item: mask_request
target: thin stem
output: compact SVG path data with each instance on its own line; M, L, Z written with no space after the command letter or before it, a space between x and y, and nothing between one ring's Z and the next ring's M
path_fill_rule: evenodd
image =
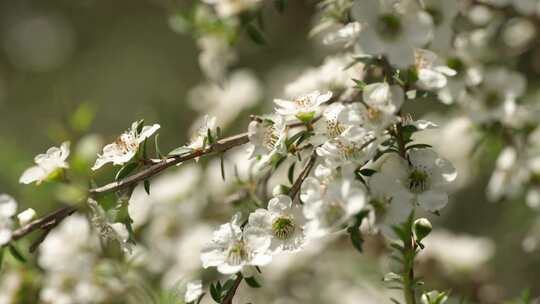
M36 230L41 229L46 231L51 229L59 223L64 219L74 213L78 209L75 207L67 206L53 212L39 219L35 220L28 224L14 231L11 239L14 241L20 239Z
M243 279L243 276L241 272L239 272L238 271L236 280L234 282L233 286L230 288L225 296L222 301L221 304L230 304L234 303L232 301L235 295L237 290Z
M406 263L404 269L403 276L404 294L405 300L407 304L416 304L415 286L414 262L414 258L416 254L416 245L411 230L409 233L409 239L405 244L405 259Z
M144 170L118 181L112 182L103 186L88 190L90 194L101 194L119 190L136 184L158 174L164 170L170 167L188 160L194 159L199 157L205 155L217 152L223 152L240 145L246 144L249 140L247 132L219 140L210 146L202 150L197 150L189 154L181 156L176 156L165 159L158 162Z
M315 163L316 159L317 156L315 152L313 152L309 160L304 167L302 171L294 183L289 191L289 196L290 196L292 200L294 200L299 191L304 180L307 178Z

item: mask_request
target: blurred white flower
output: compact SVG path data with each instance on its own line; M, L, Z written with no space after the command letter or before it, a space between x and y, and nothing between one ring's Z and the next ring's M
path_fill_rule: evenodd
M13 225L14 225L12 218L16 213L17 208L17 204L15 200L10 196L6 194L0 194L0 246L7 244L11 240L12 234Z
M225 78L227 70L231 64L236 61L236 54L231 47L229 42L223 37L216 35L203 35L196 41L201 51L199 54L199 65L206 76L213 81L221 81Z
M514 147L508 146L500 153L497 159L495 170L494 170L487 186L487 198L491 201L497 201L504 198L514 198L523 191L524 184L528 179L530 175L529 167L525 158Z
M257 79L253 73L247 70L239 70L232 73L224 83L219 85L215 83L206 83L198 86L191 90L188 97L191 107L199 112L206 113L210 116L215 116L219 125L223 127L230 125L241 112L252 107L258 102L261 97L261 87Z
M293 81L289 82L285 87L284 92L286 96L292 98L313 92L317 90L324 91L331 91L335 93L356 85L352 79L363 79L363 64L358 64L352 67L345 69L350 63L353 57L348 53L345 54L326 57L321 66L307 69L297 78Z
M66 161L70 153L70 142L65 142L59 147L50 147L45 154L40 154L35 157L34 161L37 165L29 168L25 170L19 180L20 183L29 184L34 182L38 185L47 179L53 177L61 170L69 168L69 165Z
M27 209L17 215L17 217L20 226L24 226L29 223L36 217L36 213L34 209L30 208Z
M276 103L279 107L275 109L278 114L285 116L293 116L297 118L302 121L307 122L313 119L318 112L319 114L321 105L331 99L333 93L329 91L323 94L318 91L314 91L314 92L297 97L292 100L274 99L274 103Z
M422 89L427 90L438 90L444 88L447 84L447 77L456 75L457 72L447 66L440 63L438 57L435 53L425 49L415 49L415 64L418 77L417 85Z
M359 212L366 204L366 196L365 189L360 182L346 178L318 179L314 177L308 177L302 185L300 197L304 204L303 211L305 216L308 221L306 225L306 232L309 237L320 237L331 232L335 232L355 214Z
M238 222L238 215L235 215L231 222L221 225L219 229L215 231L212 241L204 247L201 253L201 259L204 268L213 267L217 267L218 271L224 274L232 274L241 271L244 266L263 266L271 262L272 257L269 251L271 242L264 231L255 227L251 227L243 231Z
M445 304L448 299L448 293L444 292L440 292L435 290L432 291L423 293L421 297L422 304Z
M326 34L323 40L323 43L328 45L333 44L340 43L344 43L346 47L350 46L358 37L362 29L362 25L358 22L351 22L341 26L339 29L338 29L330 33Z
M433 21L430 15L424 11L420 10L414 1L391 1L384 0L380 1L355 1L352 7L352 18L362 24L364 30L359 34L358 43L359 47L366 53L374 56L381 55L386 55L391 63L401 67L406 67L414 63L414 48L422 47L429 42L432 37L433 25Z
M137 129L142 122L133 122L130 129L125 132L118 137L115 142L107 145L103 148L103 153L99 155L92 169L93 171L97 170L106 164L110 162L116 165L122 165L130 161L134 157L138 150L141 143L142 143L160 128L160 124L155 124L151 126L143 126L139 133Z
M256 8L261 2L261 0L202 0L206 3L214 6L218 15L221 17L231 17L239 14L245 11Z
M196 302L203 293L203 290L202 281L200 280L197 280L190 282L187 285L184 300L187 303Z
M89 198L87 202L91 212L91 221L93 226L98 232L102 240L106 243L110 241L117 242L121 249L127 254L132 253L132 245L129 239L129 234L126 227L121 223L114 223L109 217L103 208L99 204L98 202L91 198Z
M441 230L434 230L423 242L425 249L421 251L418 258L421 262L427 259L433 259L439 262L443 269L451 274L475 271L489 261L495 252L495 245L490 239L481 237L476 237L468 235L457 235L447 231Z
M285 252L292 252L300 250L304 244L305 240L305 234L304 229L305 219L299 206L293 203L290 197L286 195L279 195L269 200L267 209L257 209L249 215L249 220L246 229L253 227L264 231L271 240L270 250L274 253Z
M504 26L502 38L506 45L510 47L520 49L524 47L534 39L537 34L537 31L534 23L525 18L515 18L508 20Z

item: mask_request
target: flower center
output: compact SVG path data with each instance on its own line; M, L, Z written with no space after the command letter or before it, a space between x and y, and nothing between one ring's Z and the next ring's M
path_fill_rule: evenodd
M295 99L294 98L294 103L299 106L302 107L309 107L311 106L313 102L312 98L309 98L309 96L301 96L303 97L299 97Z
M486 105L491 108L495 108L501 106L504 102L503 98L501 98L497 92L492 91L487 93L485 100Z
M345 215L345 211L342 204L338 201L334 201L334 202L329 203L325 211L324 218L325 221L327 226L332 226L342 220Z
M388 39L392 39L396 38L401 31L401 22L399 17L395 15L391 14L385 14L380 16L376 25L376 28L379 34L384 38Z
M330 119L332 120L327 120L326 127L328 136L332 138L339 136L344 130L343 126L335 119Z
M416 169L412 171L411 171L409 175L409 188L411 192L416 193L420 193L425 191L429 186L429 176L427 172L420 170Z
M439 25L443 23L444 19L444 14L439 10L433 7L426 7L425 10L432 18L434 26L435 25Z
M380 117L380 111L377 109L373 107L368 107L367 110L367 116L368 120L372 121L373 122L378 121Z
M227 260L229 264L233 265L237 265L241 264L243 260L247 258L248 254L246 250L245 245L243 241L239 240L234 243L229 249L228 256Z
M281 240L285 240L290 238L293 234L296 228L295 224L293 219L289 217L278 217L272 224L272 230L275 236L276 237Z
M271 125L264 129L263 145L268 151L272 151L275 147L279 139L279 134L277 130L276 129L275 125Z
M126 153L130 151L135 151L138 149L139 145L133 132L128 132L130 133L125 133L119 136L115 141L115 142L120 148L123 153Z
M465 65L462 60L456 57L452 57L447 60L447 66L452 69L456 71L459 76L465 69Z

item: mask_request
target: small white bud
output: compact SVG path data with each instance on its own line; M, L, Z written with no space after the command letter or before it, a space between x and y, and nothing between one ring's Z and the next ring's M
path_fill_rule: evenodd
M24 211L18 214L17 216L20 226L24 226L29 223L36 217L36 213L34 209L30 208L29 208Z

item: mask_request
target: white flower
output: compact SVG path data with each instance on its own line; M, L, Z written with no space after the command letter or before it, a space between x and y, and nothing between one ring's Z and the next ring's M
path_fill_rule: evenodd
M270 250L274 253L285 251L296 251L302 248L305 241L304 226L305 220L302 214L302 210L298 205L294 205L290 197L286 195L278 195L269 201L267 209L258 209L250 214L247 227L254 227L263 230L271 240Z
M415 64L418 77L417 85L422 89L427 90L439 90L443 88L447 85L447 76L455 76L457 72L445 65L440 64L438 57L436 54L428 50L422 49L415 49Z
M335 168L342 165L349 164L362 164L370 159L375 154L378 143L376 139L371 132L359 127L354 127L348 129L338 136L325 142L324 144L316 149L317 155L321 156L330 167Z
M365 189L361 183L349 178L332 178L319 180L313 177L307 177L302 186L300 198L304 203L303 212L308 222L306 225L307 233L310 237L319 237L339 229L341 225L345 224L352 216L360 211L365 206L366 200Z
M34 209L30 208L29 208L24 211L18 214L17 217L20 226L24 226L29 223L36 217L36 213Z
M286 142L288 129L282 117L280 116L276 116L271 119L265 119L261 122L253 120L248 127L248 135L251 145L248 149L251 158L261 156L261 163L266 163L272 159L276 155L285 155L287 152Z
M516 104L516 99L520 97L525 93L526 87L526 78L518 72L512 71L504 67L488 67L484 72L483 80L481 89L473 90L471 95L466 95L462 102L471 115L472 119L478 122L485 122L501 120L507 124L519 123L514 117L519 108Z
M432 149L416 149L408 151L407 155L408 161L396 155L392 155L387 158L382 165L379 172L375 173L372 177L381 182L370 184L373 187L380 187L377 191L382 193L386 193L393 201L407 209L411 205L420 205L423 209L433 212L437 211L445 207L448 201L448 188L451 182L455 180L457 173L450 162L440 157Z
M112 163L115 165L122 165L130 161L134 157L138 150L141 143L142 143L160 128L160 124L155 124L151 126L143 126L140 133L136 130L142 122L138 122L133 122L130 129L125 132L118 137L115 142L107 145L103 148L103 153L99 155L92 169L93 171L97 170L107 163Z
M27 184L34 182L38 185L45 180L54 176L59 170L69 168L69 165L66 161L70 153L69 142L65 142L59 147L50 147L45 154L40 154L35 157L34 161L37 165L25 170L19 180L20 183Z
M204 146L210 144L207 142L208 132L215 136L216 122L216 118L208 115L205 115L201 120L195 124L195 130L192 135L189 145L187 147L195 150L202 149Z
M352 59L349 53L339 55L329 56L325 58L321 66L308 68L296 79L286 85L284 91L286 96L292 98L306 94L317 90L324 91L331 91L336 93L355 86L353 79L362 79L364 74L362 64L358 64L352 67L345 69L350 63Z
M357 39L362 29L362 25L358 22L351 22L342 26L338 29L326 35L323 40L323 44L329 45L339 43L344 43L347 48L352 42L353 42Z
M203 293L203 290L202 281L200 280L194 280L196 281L189 282L187 285L184 300L187 303L196 302Z
M96 253L96 249L99 245L98 238L92 233L90 224L86 218L80 215L74 214L62 221L60 225L50 232L45 240L40 246L40 254L38 260L39 265L48 271L69 273L70 272L79 273L91 270L97 258Z
M434 28L432 40L429 45L430 49L440 52L447 52L451 48L451 44L454 33L453 26L455 18L458 12L458 1L423 0L424 6L424 10L432 17Z
M352 15L353 19L361 23L364 29L360 34L358 40L359 47L366 53L372 55L386 55L391 63L401 67L406 67L414 63L414 48L423 46L430 41L432 34L433 21L430 15L423 11L419 10L413 1L400 1L402 2L384 0L380 1L355 1L352 7Z
M487 186L487 198L491 201L497 201L503 198L514 198L521 193L525 182L529 179L530 175L529 171L531 167L525 158L513 147L509 146L502 150L497 159L496 163L496 167L491 177Z
M236 54L225 37L217 35L210 34L201 36L197 41L197 43L201 51L198 58L199 64L206 77L214 81L222 81L225 77L229 66L236 61Z
M329 91L323 94L322 95L319 91L315 91L309 94L303 95L292 100L274 99L274 103L276 103L279 107L275 109L278 114L285 116L294 116L300 120L306 122L312 120L315 116L320 110L320 106L324 103L331 99L333 93Z
M457 235L450 232L442 230L439 231L435 230L427 238L422 241L426 248L420 252L418 259L422 261L433 259L438 262L442 266L444 270L451 274L457 274L474 271L486 263L493 255L495 251L495 245L490 239L482 237L478 237L467 235Z
M345 124L355 125L359 125L368 130L372 131L376 134L381 134L389 125L398 121L396 114L402 106L404 99L404 93L402 88L396 85L390 85L386 82L370 83L364 87L362 95L363 103L354 103L348 106L349 110L340 114Z
M201 113L206 113L210 116L215 116L219 125L223 127L230 125L241 112L255 105L261 97L261 88L257 79L253 73L247 70L234 71L224 83L219 85L213 82L200 85L191 90L188 97L190 105L196 110Z
M320 119L314 124L314 130L315 136L309 138L309 141L315 145L321 144L330 139L336 138L355 124L351 122L352 117L360 117L359 108L354 104L345 106L343 103L335 102L337 103L330 104L323 112Z
M253 9L258 6L261 0L202 0L206 3L215 6L216 11L220 17L229 17L237 15L247 10Z
M17 205L16 201L10 196L6 194L0 194L0 247L6 244L10 241L12 236L13 222L12 217L16 214Z
M201 259L204 268L213 267L217 267L218 271L224 274L232 274L241 271L246 266L263 266L268 264L272 258L269 251L271 241L266 235L266 233L260 229L252 227L243 231L238 223L238 216L234 216L231 222L221 225L219 229L214 232L213 240L202 249L201 254Z

